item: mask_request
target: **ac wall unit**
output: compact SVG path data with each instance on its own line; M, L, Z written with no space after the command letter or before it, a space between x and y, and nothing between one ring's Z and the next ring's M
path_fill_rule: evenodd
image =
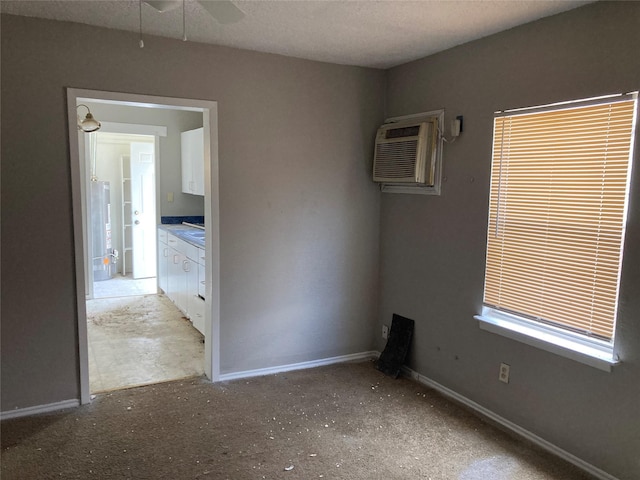
M434 185L436 173L436 148L438 136L438 119L434 117L420 122L412 122L392 123L383 125L378 129L376 137L373 171L373 181L386 184L430 186Z

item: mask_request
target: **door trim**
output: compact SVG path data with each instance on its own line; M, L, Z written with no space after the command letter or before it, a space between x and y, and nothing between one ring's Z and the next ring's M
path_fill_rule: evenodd
M74 241L76 282L76 302L78 326L77 346L78 358L79 393L81 404L91 403L89 380L87 319L86 314L85 249L86 238L83 226L84 208L82 200L84 195L83 180L84 168L80 161L76 106L79 101L87 100L133 106L186 110L202 112L205 141L204 157L205 165L205 222L208 234L205 238L205 257L212 260L205 265L207 270L205 320L205 357L204 364L206 377L214 382L220 379L220 256L218 122L217 101L154 96L71 88L67 88L67 112L68 116Z

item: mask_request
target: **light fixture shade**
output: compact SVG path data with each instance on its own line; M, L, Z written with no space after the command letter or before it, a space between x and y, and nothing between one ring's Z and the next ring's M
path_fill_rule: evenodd
M89 111L86 115L85 119L79 125L81 130L85 132L91 132L96 131L101 128L101 123L94 119L93 115Z

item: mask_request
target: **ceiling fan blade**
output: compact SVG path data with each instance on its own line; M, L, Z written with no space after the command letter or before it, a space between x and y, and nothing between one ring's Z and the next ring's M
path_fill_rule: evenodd
M144 3L145 3L162 13L178 8L182 4L182 0L145 0Z
M245 13L230 0L198 0L198 3L212 16L221 24L229 24L237 22L244 18Z

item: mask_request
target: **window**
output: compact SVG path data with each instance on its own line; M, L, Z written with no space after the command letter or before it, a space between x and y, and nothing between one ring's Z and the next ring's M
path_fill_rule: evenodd
M497 325L496 319L526 334L532 333L544 342L561 338L612 355L632 152L637 93L550 106L495 113L483 314L478 319Z

